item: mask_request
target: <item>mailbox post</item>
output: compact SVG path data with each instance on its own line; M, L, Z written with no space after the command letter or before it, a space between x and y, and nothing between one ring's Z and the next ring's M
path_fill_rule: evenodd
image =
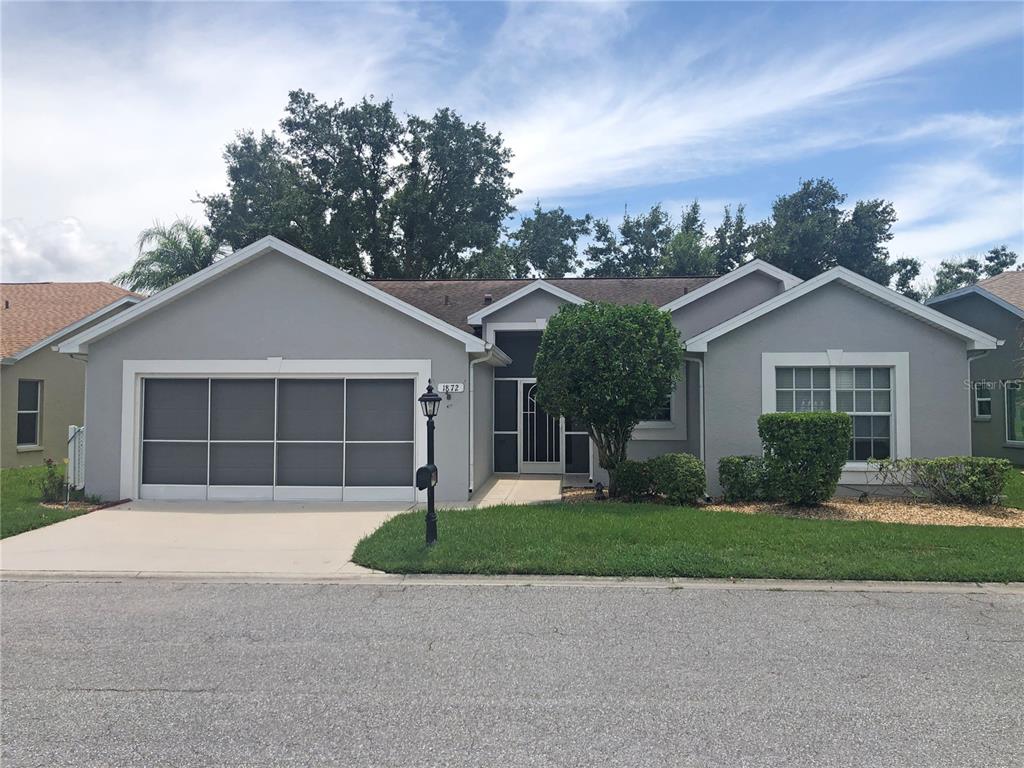
M426 391L419 399L422 411L427 420L427 464L418 469L416 475L416 482L418 490L427 490L426 537L426 542L429 547L437 541L437 520L434 497L437 480L437 468L435 464L434 447L434 418L438 413L441 397L435 393L429 379Z

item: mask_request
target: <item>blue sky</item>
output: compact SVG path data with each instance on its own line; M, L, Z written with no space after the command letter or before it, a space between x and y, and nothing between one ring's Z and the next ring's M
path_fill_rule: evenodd
M1004 241L1024 256L1024 6L1018 3L548 4L3 4L3 278L7 280L106 279L131 262L135 235L155 219L202 215L192 198L224 188L222 148L238 128L274 129L291 88L305 87L324 99L355 100L366 94L393 98L398 110L425 115L444 105L502 132L516 155L513 166L524 209L534 201L615 219L660 201L672 212L697 197L713 225L725 204L746 203L749 218L763 218L776 195L794 190L802 177L831 176L851 200L882 197L893 201L900 217L891 252L924 259L926 279L941 258L975 253Z

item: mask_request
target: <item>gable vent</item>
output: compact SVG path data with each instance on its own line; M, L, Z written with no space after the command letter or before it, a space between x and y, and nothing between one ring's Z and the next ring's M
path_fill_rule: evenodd
M484 297L484 304L486 305L490 304L493 300L493 295L490 293L485 293L483 299Z

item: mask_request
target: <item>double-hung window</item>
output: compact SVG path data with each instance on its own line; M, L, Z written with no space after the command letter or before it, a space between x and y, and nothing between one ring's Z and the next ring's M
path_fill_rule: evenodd
M16 442L18 447L33 447L39 445L42 398L42 382L38 380L18 380L18 386Z
M892 369L888 367L779 367L775 368L776 398L776 412L797 412L833 411L849 413L853 421L853 435L849 448L849 460L854 461L889 458L892 454Z
M988 382L976 382L974 386L974 415L976 419L990 419L992 414L992 403L991 388Z

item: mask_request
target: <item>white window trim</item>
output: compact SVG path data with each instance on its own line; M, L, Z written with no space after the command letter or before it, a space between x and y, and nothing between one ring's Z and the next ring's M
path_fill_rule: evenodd
M991 387L986 387L989 391L988 398L979 398L978 393L978 386L979 382L975 382L972 387L973 393L973 417L975 421L979 421L986 422L991 421L993 412L992 403L993 401ZM989 404L989 414L982 414L978 412L978 405L979 401L983 402L987 401Z
M1004 381L1003 391L1004 389L1004 433L1005 445L1012 447L1020 447L1024 446L1024 440L1011 440L1009 436L1009 427L1010 409L1008 401L1008 394L1010 390L1009 383L1017 382L1019 386L1014 391L1024 391L1024 381L1014 379Z
M16 450L20 452L26 452L42 450L41 439L41 433L42 427L41 414L43 407L43 379L18 379L17 383L20 395L20 383L29 381L34 382L36 386L36 398L37 402L35 410L24 410L16 407L16 422L15 426ZM35 414L36 418L35 439L33 443L17 443L17 416L23 414Z
M666 420L645 420L638 423L636 429L639 430L670 430L676 428L676 403L677 391L675 385L669 398L669 418Z
M776 413L775 386L775 367L888 367L893 370L891 403L893 426L893 458L907 458L913 455L911 447L910 406L909 352L866 353L837 350L827 350L826 352L806 353L762 353L761 369L762 379L762 413ZM868 471L868 462L858 461L847 461L843 471Z
M124 360L122 372L121 415L121 448L119 485L121 498L138 498L141 481L140 450L142 438L141 392L143 379L149 377L182 377L215 378L278 377L413 378L416 393L424 389L431 374L431 361L427 359L358 360L346 359L299 360L295 359L268 358L264 360ZM424 418L415 418L415 462L417 466L426 465L426 431ZM352 487L353 492L346 494L346 501L372 501L379 492L371 488ZM415 491L417 501L426 501L426 491Z

